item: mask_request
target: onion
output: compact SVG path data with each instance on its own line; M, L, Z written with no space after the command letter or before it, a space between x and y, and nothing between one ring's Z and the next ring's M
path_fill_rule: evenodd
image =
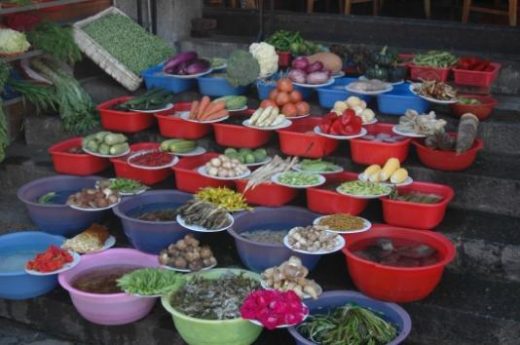
M294 69L289 72L288 76L291 81L298 83L305 83L306 81L306 73L300 70Z
M303 57L298 57L292 61L292 68L298 70L306 71L307 67L309 66L309 62L307 58L302 56Z
M329 79L329 73L327 72L322 71L318 72L314 72L307 75L306 82L309 84L321 84L326 83Z
M322 62L321 61L317 61L313 63L307 66L308 67L304 70L308 73L311 73L316 72L323 71L324 66Z

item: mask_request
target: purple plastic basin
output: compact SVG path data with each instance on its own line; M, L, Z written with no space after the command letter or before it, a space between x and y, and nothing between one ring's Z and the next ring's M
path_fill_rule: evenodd
M228 229L228 233L234 237L236 246L240 257L244 265L254 272L261 272L268 268L279 265L290 258L292 255L300 257L304 265L310 270L316 266L320 258L320 255L309 255L293 252L282 244L271 244L261 243L243 238L240 233L252 230L279 230L290 229L297 226L305 226L312 225L313 220L319 216L315 213L311 212L304 208L292 206L286 206L277 208L259 207L255 208L253 212L243 212L235 216L235 222L232 228Z
M134 247L144 252L156 254L169 245L185 236L190 231L180 226L176 221L156 222L140 220L135 217L140 213L146 211L152 211L162 208L166 205L173 208L177 208L192 198L192 194L182 192L175 190L158 190L146 192L140 195L125 199L112 210L121 220L125 234Z
M110 249L99 253L82 256L80 263L71 270L59 274L58 280L60 285L68 292L75 307L82 317L93 323L103 325L121 325L131 323L145 317L152 309L157 299L155 298L145 298L133 296L124 293L108 294L103 294L87 293L74 288L70 284L84 272L97 268L106 266L123 265L130 265L140 267L158 267L159 263L156 256L143 253L133 249L126 249L118 248L116 249Z
M100 178L95 176L85 177L62 175L47 177L35 180L24 185L18 190L17 196L25 205L28 211L30 217L40 230L49 233L68 237L75 235L89 227L92 223L99 222L107 211L86 212L75 210L64 204L40 204L37 202L38 198L50 192L75 192L79 191L83 188L93 187Z
M365 307L383 314L385 319L390 322L398 328L398 336L392 341L385 345L396 345L402 343L410 333L412 325L409 314L402 308L396 304L378 301L370 298L358 292L342 290L336 291L328 291L324 293L316 300L309 299L304 302L309 308L310 314L325 313L334 308L343 306L348 303L353 303ZM289 327L289 332L294 338L297 345L315 345L315 343L310 341L304 337L298 332L296 327Z

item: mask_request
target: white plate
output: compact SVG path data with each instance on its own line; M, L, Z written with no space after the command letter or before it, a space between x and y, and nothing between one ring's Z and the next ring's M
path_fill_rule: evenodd
M406 186L411 184L415 181L409 176L401 183L395 184L387 181L385 182L381 182L379 183L387 185L392 186ZM366 181L364 178L364 173L360 173L358 176L358 179L365 182Z
M178 272L189 273L194 272L198 272L208 270L213 268L216 267L217 263L214 264L203 268L199 271L193 271L189 269L185 269L177 268L171 266L165 265L161 265L162 268Z
M345 72L343 71L339 71L341 72L338 72L334 74L332 74L332 78L340 78L344 76L345 76Z
M197 146L196 148L191 151L182 153L177 153L165 151L168 153L172 155L184 157L196 156L201 155L207 152L205 148L200 146Z
M178 115L180 118L186 121L195 123L204 124L209 124L214 123L221 122L229 118L229 115L218 119L207 121L200 121L192 119L189 119L189 111L185 111L183 112L179 112Z
M391 187L387 193L385 193L377 195L362 195L352 194L340 191L339 185L338 188L337 187L336 192L342 195L349 196L353 198L362 199L374 199L389 195L392 191Z
M421 134L410 132L406 132L399 130L398 125L394 125L392 128L393 133L406 137L417 138L423 138L427 136L423 134Z
M218 232L226 230L231 227L234 223L234 219L232 215L228 213L227 216L230 221L229 225L219 229L209 229L196 225L192 225L186 224L182 216L181 215L177 215L176 220L178 224L187 229L198 232Z
M372 119L371 121L367 122L362 122L362 125L369 125L374 124L378 122L378 119L376 118Z
M287 117L287 119L293 121L291 120L295 120L305 118L311 116L311 115L309 112L308 114L295 116L289 117Z
M236 109L226 109L230 112L240 112L244 111L248 109L247 105L240 108Z
M136 164L131 162L132 159L139 156L154 152L161 152L163 151L151 150L146 150L142 151L139 151L131 155L127 158L127 162L129 166L140 169L147 170L159 170L173 167L174 165L178 163L179 159L179 158L174 155L169 156L173 158L172 159L169 163L161 165L162 166L147 166Z
M227 63L224 63L224 64L216 66L214 66L212 67L213 71L218 71L223 70L227 68Z
M41 272L25 268L25 272L30 275L39 276L45 276L58 274L69 270L75 267L80 262L81 258L79 254L74 252L70 250L67 251L71 254L72 258L73 256L73 261L64 265L61 269L55 271L49 272Z
M67 205L70 207L74 209L79 211L90 212L94 212L108 210L118 205L121 201L121 197L120 197L117 202L106 207L100 208L82 208L75 205Z
M327 229L326 231L333 233L342 234L348 234L364 232L369 230L372 226L371 222L366 219L361 217L356 217L362 219L364 223L364 225L362 228L353 230L337 230ZM317 218L313 221L313 225L325 226L319 224L320 220L321 220L330 216L332 215L325 215L327 216L322 216Z
M197 171L200 175L210 178L220 180L235 180L242 179L250 175L252 173L251 172L248 168L246 172L241 175L236 176L232 177L223 177L213 176L208 174L205 166L202 166L198 168Z
M400 85L404 83L405 81L406 80L402 79L396 82L386 82L394 86ZM360 80L370 80L367 78L363 75L358 78Z
M351 84L349 84L346 86L346 90L349 92L356 94L364 95L373 96L389 92L393 90L393 86L392 84L388 84L386 88L380 90L372 91L365 91L357 90L352 87L351 88Z
M315 172L311 171L301 170L301 166L300 164L296 164L291 168L294 170L298 172L302 172L311 174L314 173L323 175L339 173L344 171L344 168L340 166L336 166L338 167L334 170L330 171L325 171Z
M415 83L417 84L412 84L409 86L409 90L414 94L419 97L432 103L441 104L454 104L458 102L458 101L457 97L451 100L440 100L430 97L422 95L421 95L415 90L415 86L421 87L420 86L420 82L419 84Z
M364 136L369 132L364 128L361 128L361 130L358 134L347 136L342 136L329 134L323 133L319 127L320 126L316 126L314 129L314 133L320 136L338 140L348 140Z
M262 279L260 280L260 284L263 289L270 290L274 290L274 288L268 285L266 281ZM312 297L312 296L306 293L303 293L303 299L311 299ZM323 293L323 289L318 284L319 289L318 290L318 296L322 294ZM280 290L283 291L289 291L287 290Z
M255 167L264 165L268 163L272 160L272 157L265 157L267 158L260 162L251 163L243 164L246 165L248 167Z
M292 327L298 325L299 323L297 324L286 324L277 326L276 329L282 329ZM263 327L262 323L256 320L249 319L245 319L248 321L256 325ZM304 322L306 320L310 313L309 309L307 307L307 312L300 323ZM301 304L305 306L303 303Z
M304 254L313 255L324 255L333 253L338 251L342 249L345 245L345 240L342 236L338 235L336 235L336 246L332 249L327 251L323 250L312 252L307 251L291 247L288 241L288 239L290 235L296 229L292 229L289 233L289 234L285 236L283 241L285 246L291 250L292 251Z
M87 153L93 156L104 158L115 158L124 156L130 153L130 148L124 152L120 154L116 155L106 155L90 151L84 147L81 148Z
M106 250L114 246L116 242L116 241L115 237L111 235L106 240L103 246L103 247L100 248L96 250L87 252L85 253L78 253L81 255L87 255L101 252Z
M163 112L171 109L175 106L171 103L168 103L165 107L153 110L134 110L132 109L131 111L135 112L151 114L161 112Z
M141 194L145 192L149 189L149 187L145 185L143 185L142 188L137 190L133 192L124 192L118 191L119 195L122 196L130 196L137 195ZM109 181L113 181L117 179L115 178L110 178ZM99 180L97 183L96 181L96 188L98 185Z
M250 119L246 119L241 123L246 127L255 129L260 130L268 131L272 130L276 130L286 128L292 125L292 121L287 118L285 118L279 125L275 126L269 126L261 127L253 125L250 124Z
M271 181L276 184L283 186L290 187L288 188L303 189L312 187L316 187L322 185L326 182L326 178L323 176L319 174L313 174L309 173L309 175L313 175L318 177L318 182L314 184L302 185L293 185L281 183L278 179L283 173L277 173L271 177Z
M311 84L299 83L293 82L293 85L306 88L319 88L328 86L332 85L335 81L335 79L336 78L332 77L326 82L321 84Z
M181 79L194 79L199 77L204 76L213 72L213 68L210 67L209 69L203 72L195 74L189 75L178 75L174 74L162 73L166 76Z

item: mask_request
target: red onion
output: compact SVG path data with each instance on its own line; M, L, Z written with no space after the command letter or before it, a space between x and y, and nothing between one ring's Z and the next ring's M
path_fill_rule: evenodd
M318 72L314 72L307 75L306 82L309 84L321 84L326 83L329 79L329 73L324 71L320 71Z
M302 56L303 57L298 57L292 61L292 68L298 70L306 71L309 65L309 62L307 58Z
M306 74L304 71L296 69L294 69L290 71L288 75L289 79L294 82L297 83L306 83Z
M307 66L306 70L304 70L308 73L311 73L316 72L323 71L324 66L322 62L318 61L315 61L315 62Z

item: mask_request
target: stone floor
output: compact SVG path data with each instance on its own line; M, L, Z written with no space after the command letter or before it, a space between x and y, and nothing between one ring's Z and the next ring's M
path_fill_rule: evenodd
M55 338L49 335L27 327L23 325L0 317L0 345L83 345L76 342L72 342Z

